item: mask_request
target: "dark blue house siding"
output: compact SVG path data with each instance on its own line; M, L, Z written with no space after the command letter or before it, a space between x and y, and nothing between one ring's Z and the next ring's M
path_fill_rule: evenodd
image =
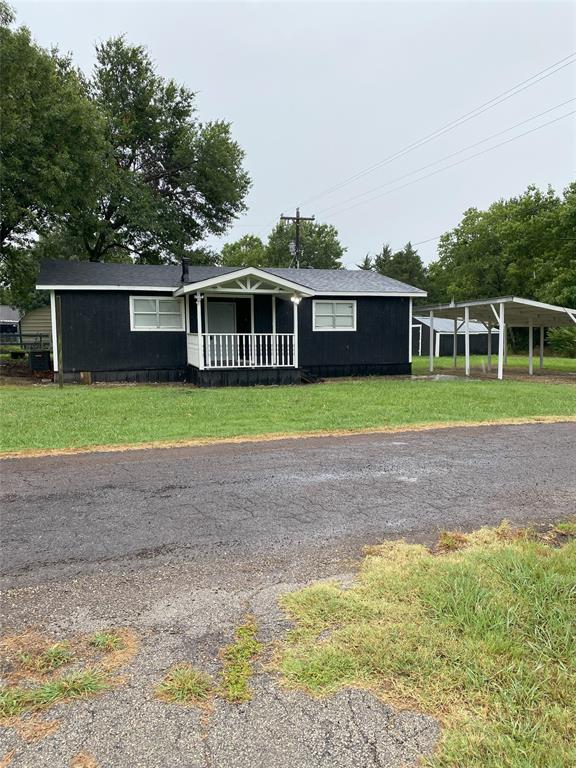
M92 372L92 381L152 381L183 380L188 374L185 332L130 331L129 299L131 295L171 295L171 291L150 293L145 291L99 291L63 291L58 293L61 298L64 371L68 379L78 379L81 372ZM312 321L313 298L304 298L298 308L299 368L311 378L358 375L407 374L412 370L408 360L409 298L387 297L322 296L321 299L349 299L357 302L357 330L353 332L343 331L314 331ZM254 297L255 333L272 332L272 296L258 295ZM276 296L276 328L278 333L292 333L294 303ZM249 298L236 297L238 332L250 332L251 303ZM196 303L194 297L189 297L190 332L196 332ZM243 377L252 376L255 380L246 383L263 383L261 373L243 373ZM237 383L231 379L239 373L226 372L226 383ZM224 376L216 371L208 371L203 376Z
M357 304L357 331L314 331L312 321L312 299L303 299L299 307L299 365L313 374L321 376L394 374L410 374L411 366L408 360L410 309L408 298L396 297L359 297L349 296L344 299L355 300ZM343 300L342 296L321 296L322 299Z
M62 319L62 346L64 371L71 378L77 378L82 370L102 375L94 376L92 380L130 379L133 372L154 372L150 380L169 380L183 378L187 363L186 336L184 332L130 331L129 295L165 295L161 293L118 291L63 291L56 294L61 295ZM114 372L127 375L113 376Z

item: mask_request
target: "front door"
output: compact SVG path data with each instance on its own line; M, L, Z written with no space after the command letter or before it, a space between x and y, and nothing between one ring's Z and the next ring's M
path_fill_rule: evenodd
M208 301L207 306L207 331L208 335L207 352L211 366L228 366L232 365L233 345L233 340L221 334L236 334L236 302Z
M212 301L208 300L207 309L207 332L213 334L232 333L236 333L236 307L235 302L230 302Z

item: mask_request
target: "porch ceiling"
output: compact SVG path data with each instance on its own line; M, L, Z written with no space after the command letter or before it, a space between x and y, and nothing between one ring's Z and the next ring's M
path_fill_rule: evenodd
M314 296L314 291L297 283L254 268L244 268L229 273L201 281L184 285L177 290L174 295L178 296L201 291L216 294L220 293L227 294L287 294L301 296Z

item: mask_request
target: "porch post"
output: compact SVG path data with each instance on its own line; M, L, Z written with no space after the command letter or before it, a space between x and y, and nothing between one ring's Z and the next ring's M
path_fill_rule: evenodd
M203 370L205 366L204 351L204 339L202 329L202 297L200 292L196 292L197 323L197 327L199 347L199 369Z
M276 334L277 330L276 325L276 296L272 295L271 301L272 309L272 360L273 367L277 365L277 338Z
M413 331L412 330L412 305L413 301L411 297L409 300L409 325L408 323L409 330L409 334L408 361L411 365L413 359L412 338Z
M294 296L292 297L293 303L293 362L293 367L297 369L299 364L298 357L298 306L300 301L300 297Z

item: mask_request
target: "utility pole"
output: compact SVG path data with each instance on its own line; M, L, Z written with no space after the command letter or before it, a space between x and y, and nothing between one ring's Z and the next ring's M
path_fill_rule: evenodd
M280 220L288 222L294 222L296 226L295 249L295 253L296 265L299 266L301 253L300 236L300 222L305 221L315 221L315 216L307 217L301 216L299 208L296 208L296 216L287 216L281 215Z

